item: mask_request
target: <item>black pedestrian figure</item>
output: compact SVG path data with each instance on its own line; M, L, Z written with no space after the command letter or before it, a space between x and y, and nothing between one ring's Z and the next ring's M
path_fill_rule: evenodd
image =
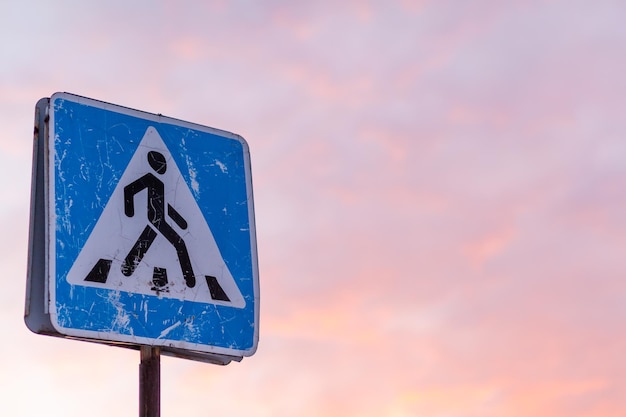
M183 239L170 225L166 220L164 183L152 173L148 173L124 187L124 212L129 217L133 217L135 212L134 201L134 195L147 188L147 216L150 223L146 226L126 257L121 267L122 273L126 276L132 275L159 233L167 239L174 247L177 253L183 276L187 286L193 288L196 282L187 248ZM167 164L164 155L155 151L149 151L147 156L149 164L154 171L160 175L166 172ZM187 221L168 203L167 208L167 215L183 230L187 228Z

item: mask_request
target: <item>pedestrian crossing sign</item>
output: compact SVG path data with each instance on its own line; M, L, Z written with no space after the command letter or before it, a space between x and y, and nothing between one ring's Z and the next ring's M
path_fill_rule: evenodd
M249 152L247 144L242 137L228 132L65 93L56 93L50 98L47 164L47 263L50 320L56 331L63 335L138 345L142 344L234 356L250 356L255 352L258 339L259 300L256 243Z

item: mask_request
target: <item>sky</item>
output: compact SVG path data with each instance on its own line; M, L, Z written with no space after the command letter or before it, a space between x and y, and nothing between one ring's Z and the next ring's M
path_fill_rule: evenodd
M0 273L4 284L0 293L0 416L128 416L137 414L139 352L32 334L24 324L34 103L60 90L234 132L246 138L251 152L260 284L260 334L257 354L224 367L162 356L161 415L193 416L526 417L619 417L626 415L626 338L626 220L621 211L626 205L626 25L626 2L607 0L496 0L283 1L1 1L0 6Z

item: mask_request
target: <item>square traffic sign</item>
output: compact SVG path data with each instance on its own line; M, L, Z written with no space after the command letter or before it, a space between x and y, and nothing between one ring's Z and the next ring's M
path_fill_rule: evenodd
M46 165L47 185L47 268L50 322L58 334L88 339L169 347L176 349L236 356L252 356L257 346L259 313L258 272L249 151L244 139L232 133L65 93L56 93L50 98Z

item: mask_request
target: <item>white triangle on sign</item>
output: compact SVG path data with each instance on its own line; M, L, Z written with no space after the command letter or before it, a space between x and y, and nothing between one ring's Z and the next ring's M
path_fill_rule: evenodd
M118 183L94 228L67 275L67 281L72 284L100 288L241 308L245 307L245 301L234 279L224 261L209 227L195 199L165 144L154 127L149 127Z

